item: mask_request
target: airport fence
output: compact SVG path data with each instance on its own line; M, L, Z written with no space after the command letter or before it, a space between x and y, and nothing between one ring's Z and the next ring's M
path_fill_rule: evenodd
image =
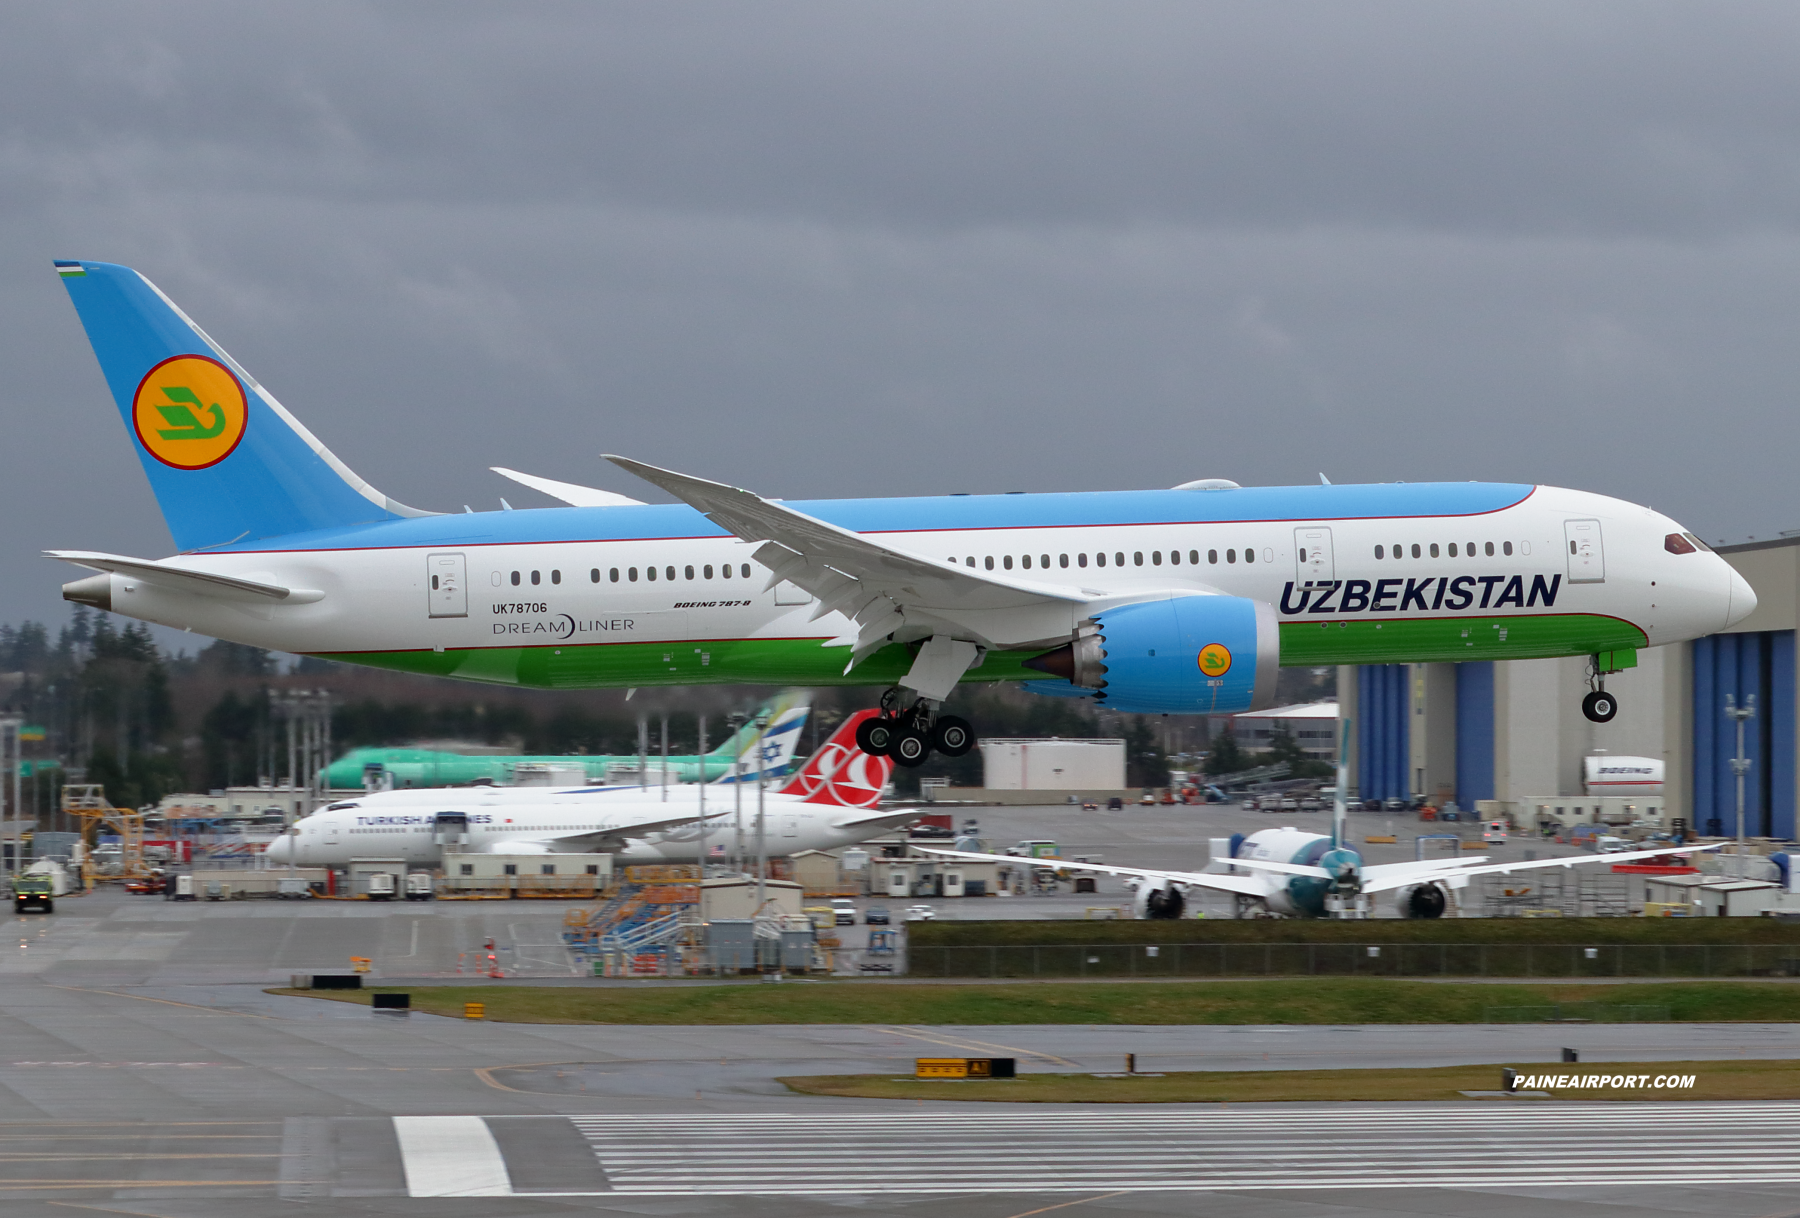
M974 979L1046 978L1267 977L1320 976L1517 978L1619 978L1800 976L1800 944L1615 944L1607 945L1507 944L1203 943L1152 944L908 946L908 972L911 976Z

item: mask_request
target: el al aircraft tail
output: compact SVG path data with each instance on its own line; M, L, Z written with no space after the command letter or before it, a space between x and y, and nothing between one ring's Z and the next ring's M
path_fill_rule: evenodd
M887 756L874 756L864 753L855 741L856 728L864 721L880 714L878 710L863 710L847 718L828 741L806 762L795 776L779 793L801 797L803 802L859 808L874 807L893 772L893 763Z
M738 772L744 782L756 782L760 756L762 773L771 778L784 776L791 770L811 708L809 692L802 690L785 690L765 704L733 735L708 755L708 762L739 760ZM739 779L728 770L716 783L729 784ZM767 726L759 731L756 721L765 717Z
M102 262L58 261L54 264L72 299L178 549L185 552L272 536L429 514L389 499L352 472L153 284L131 268Z

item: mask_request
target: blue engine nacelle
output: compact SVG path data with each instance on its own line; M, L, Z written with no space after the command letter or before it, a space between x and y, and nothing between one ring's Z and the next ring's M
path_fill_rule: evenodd
M1092 626L1072 643L1027 662L1027 666L1069 680L1072 689L1039 689L1043 692L1088 692L1111 709L1134 713L1206 714L1231 713L1262 708L1273 704L1279 661L1278 615L1272 605L1246 598L1217 595L1186 595L1119 606L1094 614ZM1036 689L1050 682L1032 682Z

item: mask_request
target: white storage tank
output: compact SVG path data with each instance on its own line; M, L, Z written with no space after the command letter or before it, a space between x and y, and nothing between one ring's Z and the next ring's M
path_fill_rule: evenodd
M984 768L984 788L1002 790L1119 790L1125 788L1126 764L1125 741L1121 739L1000 739L981 740Z

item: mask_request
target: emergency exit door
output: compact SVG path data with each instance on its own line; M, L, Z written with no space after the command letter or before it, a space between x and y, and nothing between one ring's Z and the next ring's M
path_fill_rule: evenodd
M434 553L428 555L428 594L429 614L430 618L467 617L467 594L463 553Z
M1335 579L1332 534L1328 527L1303 527L1295 530L1297 580L1302 583L1309 581L1331 581Z
M1603 542L1600 522L1596 520L1565 520L1565 535L1569 583L1600 583L1605 581Z

